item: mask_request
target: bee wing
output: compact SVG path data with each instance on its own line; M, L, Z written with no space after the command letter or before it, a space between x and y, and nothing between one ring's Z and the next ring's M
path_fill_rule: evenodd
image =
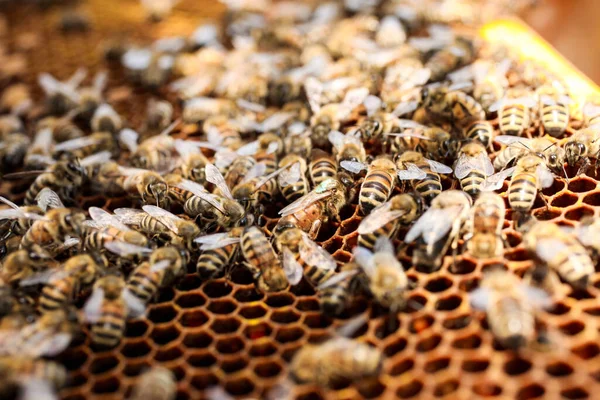
M520 289L526 296L528 301L533 304L535 308L540 308L542 309L550 307L552 304L552 300L550 295L544 290L540 288L533 287L523 283L520 284Z
M21 392L19 396L19 400L58 400L59 398L55 390L52 385L48 380L44 379L38 379L28 376L20 380L20 384Z
M376 253L381 252L393 254L395 255L395 250L394 246L392 242L389 237L384 236L382 236L377 239L375 243L374 250Z
M216 196L212 194L207 192L205 188L201 185L195 182L183 179L174 186L178 187L178 188L192 192L195 196L199 197L221 212L221 213L225 213L224 209L219 202Z
M164 270L168 268L171 264L172 263L171 260L161 260L151 265L150 271L153 272L159 272Z
M25 212L13 202L2 196L0 196L0 201L6 204L12 208L9 210L1 210L2 215L4 215L4 219L25 218L34 220L39 219L43 219L44 217L40 215L33 213L29 213Z
M292 185L296 183L301 179L302 175L300 162L297 162L287 169L282 170L278 178L278 182L281 187L286 187Z
M467 156L463 153L458 158L454 171L456 178L461 179L465 177L474 170L482 171L488 176L494 174L494 168L492 163L487 154L482 152L473 157Z
M41 87L46 95L50 95L58 91L61 85L62 84L51 75L47 73L42 73L38 75L38 83Z
M203 392L203 393L207 400L234 400L236 399L232 396L221 387L219 386L213 386L208 388Z
M466 66L458 69L448 74L448 78L453 82L462 82L474 80L477 75L476 64L470 64Z
M289 166L284 166L265 176L255 185L255 190L261 187L265 184L270 180L274 178L280 174L285 170L289 168Z
M54 357L61 353L68 347L71 342L72 338L71 334L66 332L58 333L52 332L48 330L44 338L43 342L38 344L34 347L35 349L34 353L28 355L36 357L43 356Z
M112 156L111 152L109 151L102 151L84 158L80 161L80 165L83 167L95 165L105 163L111 160Z
M65 141L55 145L54 148L55 151L70 151L93 145L100 143L100 140L97 138L88 136L86 137L81 137Z
M86 320L91 323L96 323L101 315L101 310L102 304L104 300L104 290L100 288L95 288L89 298L86 302L83 309Z
M257 153L260 147L260 143L259 142L255 140L244 145L235 151L239 155L245 156L249 156L253 155Z
M426 129L427 127L419 123L412 120L406 119L398 119L397 123L400 128L405 129L409 129L407 128L414 129Z
M408 114L414 111L418 108L418 102L414 101L409 101L405 102L402 102L397 105L392 112L392 114L398 117L404 115Z
M484 287L480 287L469 293L469 298L471 306L478 309L483 310L489 309L490 301L490 297L491 293L489 289Z
M339 343L333 343L334 347L339 344L346 348L346 344L351 336L361 328L367 321L366 317L362 314L358 316L351 319L345 324L338 328L336 332L339 337L332 339L328 343L336 341Z
M111 226L119 230L124 231L131 231L131 229L121 222L118 217L100 208L96 207L89 207L89 213L91 218L100 225L104 227L108 227Z
M488 111L491 112L495 112L502 108L506 102L507 101L503 98L502 98L497 101L493 103L488 107Z
M328 252L309 238L305 233L303 236L303 246L300 246L299 252L301 257L307 265L313 266L323 270L334 270L337 265L335 260L329 252Z
M52 146L53 140L53 130L49 128L45 128L38 131L35 135L33 142L30 147L33 149L38 149L42 150L46 153Z
M200 250L212 250L225 247L230 245L237 244L239 243L240 239L238 238L232 237L228 237L226 233L223 238L209 243L205 243L200 246ZM213 236L211 235L206 235L209 236ZM220 234L216 234L214 235L218 235Z
M206 132L206 134L208 142L216 146L220 146L222 144L222 140L223 140L220 132L219 129L214 126L209 126Z
M386 135L391 136L392 136L400 138L406 138L404 137L411 138L415 138L423 140L431 141L432 139L426 136L418 134L412 129L407 129L402 133L389 133Z
M39 208L46 212L48 209L63 208L65 207L57 193L50 189L46 187L39 192L35 199Z
M354 256L354 260L363 270L369 277L373 275L376 267L374 261L374 254L369 250L365 248L359 246L359 247L354 248L353 254Z
M295 285L299 283L302 278L303 274L303 269L300 263L299 264L292 252L286 247L283 250L282 263L283 269L290 285Z
M21 210L9 208L11 209L6 209L0 210L0 220L10 220L15 219L26 218L26 213L25 213ZM41 218L38 219L43 219L43 216L37 216ZM34 215L36 214L32 214L30 215Z
M232 151L224 148L219 150L215 153L214 162L217 167L221 169L224 169L231 165L239 155L237 152Z
M367 164L356 161L354 161L344 160L340 162L340 167L341 167L346 170L356 174L361 172L363 170L369 169Z
M536 253L539 258L547 262L551 260L561 253L565 251L566 244L562 241L558 239L554 238L547 238L538 240L536 247Z
M122 295L124 301L127 306L127 311L128 317L132 318L136 318L140 317L144 315L146 311L146 304L132 293L129 289L124 289Z
M335 274L331 277L322 283L317 287L318 290L322 290L335 285L344 280L357 274L359 271L357 268L352 270L346 270Z
M150 215L155 218L169 228L174 233L178 234L179 232L177 221L181 221L183 219L170 212L159 207L152 205L145 205L141 208Z
M261 132L272 131L278 129L286 123L292 118L294 117L294 114L290 112L277 112L264 120L262 123L258 124L257 130Z
M260 113L265 111L266 107L261 104L251 102L240 98L236 100L236 105L240 108L256 113Z
M449 174L453 172L452 168L446 165L436 161L428 159L425 159L426 161L429 165L433 172L444 174Z
M135 131L129 128L125 128L120 131L118 136L119 142L125 146L131 153L135 153L138 147L139 134Z
M57 249L57 253L62 253L60 252L65 251L72 247L77 245L80 243L80 239L75 237L71 237L67 236L67 237L63 243Z
M49 166L54 164L57 162L51 157L46 155L36 154L26 155L26 161L29 163L34 163L36 164ZM27 173L30 171L25 171L22 173Z
M323 99L323 84L317 79L313 77L309 77L305 80L304 87L309 104L311 109L313 113L319 113Z
M119 256L127 256L139 254L148 254L152 252L152 250L148 248L127 243L119 241L111 241L104 244L104 246L106 249Z
M149 49L141 49L131 48L124 53L121 59L121 62L124 67L131 70L141 70L145 69L150 65L152 58L152 51Z
M411 228L406 235L405 239L405 243L409 243L412 242L419 237L422 237L426 244L433 244L446 235L450 230L454 221L458 216L462 209L460 206L452 206L454 207L440 208L430 208L423 214Z
M114 212L117 217L123 223L127 225L133 225L137 226L141 224L142 220L146 214L144 211L133 208L117 208Z
M504 145L510 145L521 142L520 143L526 148L530 147L531 140L527 138L523 138L518 136L504 135L499 135L494 138L494 141Z
M250 181L251 180L264 175L266 171L266 164L262 162L261 162L254 164L252 168L247 173L245 178L241 181L241 183L245 183Z
M390 222L407 213L403 210L390 210L390 203L388 202L376 208L362 220L358 227L357 231L359 235L370 234Z
M363 87L349 90L346 94L336 114L336 116L339 120L343 120L357 107L362 104L365 99L369 94L369 90Z
M482 191L492 191L500 189L505 179L510 176L516 171L516 167L513 167L506 169L487 177L483 184L481 186Z
M42 271L20 281L19 284L21 287L30 286L41 284L45 284L51 282L57 281L66 277L69 276L69 273L65 271L58 271L54 269L49 269L51 270Z
M373 115L376 112L381 109L382 104L382 100L378 97L373 95L368 95L365 99L363 103L369 116Z
M427 173L414 164L408 163L405 170L398 170L397 173L398 178L401 180L426 179Z
M340 149L344 144L346 139L346 137L342 132L334 130L333 130L328 133L328 139L330 142L336 149Z
M543 165L539 165L536 170L539 181L540 179L541 187L543 188L551 187L554 181L554 176L551 171L550 171Z
M279 215L284 216L290 215L302 209L306 208L312 204L331 195L331 191L327 191L319 193L313 190L304 196L296 200L290 204L279 211Z

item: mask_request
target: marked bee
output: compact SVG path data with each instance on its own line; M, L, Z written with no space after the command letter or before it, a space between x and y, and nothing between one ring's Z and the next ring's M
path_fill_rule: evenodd
M441 179L439 173L446 174L452 173L452 169L445 165L432 160L426 159L421 153L413 151L407 151L396 157L395 161L397 166L397 176L400 181L410 180L412 188L423 196L427 203L431 203L442 191Z
M492 192L484 192L479 195L472 208L469 219L466 224L465 231L467 232L465 239L468 252L475 257L482 259L500 257L503 255L504 245L505 240L502 231L506 211L504 201L500 195Z
M485 181L487 177L492 175L495 171L492 163L485 148L481 143L475 141L464 144L459 153L458 158L454 166L454 175L459 179L462 190L474 198L480 194L481 186Z

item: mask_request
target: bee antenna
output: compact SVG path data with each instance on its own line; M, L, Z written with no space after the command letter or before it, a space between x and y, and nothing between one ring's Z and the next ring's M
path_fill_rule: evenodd
M564 166L564 162L562 165L562 169L568 186L570 183L570 181L567 174L566 170Z
M531 151L531 148L526 144L520 141L517 141L517 143L526 148L526 149Z
M544 152L550 148L556 145L558 143L554 142L556 143L553 143L548 146L544 149L543 150L542 152Z

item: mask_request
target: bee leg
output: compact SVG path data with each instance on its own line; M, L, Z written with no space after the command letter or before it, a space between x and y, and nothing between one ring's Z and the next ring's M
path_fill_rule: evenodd
M579 176L586 173L591 163L589 157L585 157L583 163L578 170L576 176Z
M317 236L321 226L322 222L319 220L315 221L314 221L308 233L309 238L311 238L311 240L314 240Z

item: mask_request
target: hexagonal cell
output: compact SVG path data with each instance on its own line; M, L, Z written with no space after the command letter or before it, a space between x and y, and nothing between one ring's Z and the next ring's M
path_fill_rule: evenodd
M551 186L542 190L542 193L547 196L551 196L554 195L559 192L565 187L565 183L561 180L558 180L556 178Z
M454 392L458 389L459 384L458 380L454 379L450 379L448 380L447 380L437 384L434 389L434 396L439 397L447 396L448 395Z
M177 310L173 306L169 305L162 305L157 307L153 307L148 314L148 319L155 323L165 323L170 321L176 318L177 314Z
M253 287L251 288L243 289L239 289L235 291L234 296L236 300L243 303L248 302L252 302L261 300L264 296L264 294L258 291Z
M225 281L217 280L213 280L215 281L210 281L205 284L202 290L209 298L218 298L226 296L231 293L233 289L232 285Z
M407 340L401 337L396 339L392 342L385 346L384 351L383 349L384 354L388 357L391 357L405 349L407 345Z
M457 275L463 275L472 273L477 268L477 264L471 260L466 258L459 258L454 265L450 266L449 270L452 274ZM444 282L441 282L442 286L444 285ZM452 284L451 280L449 285ZM445 284L448 285L447 281ZM436 288L434 285L434 289ZM443 278L446 279L448 278Z
M560 393L563 398L570 399L585 399L589 398L589 393L584 389L580 387L573 387L575 388L571 388L563 390Z
M99 357L93 360L89 368L90 372L95 375L104 373L109 371L115 368L119 364L119 360L115 357L110 355L106 355L108 356Z
M442 292L448 289L452 286L453 282L449 279L445 277L437 277L439 278L432 279L427 282L424 287L427 291L434 293Z
M304 329L297 327L283 327L278 330L275 336L275 340L281 343L286 343L293 342L298 340L304 336Z
M464 360L461 367L463 371L471 373L477 373L485 371L489 367L490 361L483 359L467 359L469 360Z
M162 327L157 327L152 331L151 336L152 340L156 343L162 345L166 344L175 340L179 337L181 333L177 327L173 325Z
M246 395L253 392L255 387L253 383L247 378L241 378L229 381L225 384L225 388L227 392L233 395L238 396Z
M511 360L505 363L503 368L505 373L510 376L519 375L524 373L530 370L533 364L528 360L518 357L516 357Z
M564 208L568 207L575 204L576 203L578 198L576 195L568 193L563 193L559 195L552 199L551 204L553 207Z
M305 316L303 320L303 324L312 329L321 329L329 327L332 323L332 319L322 314L318 313L310 314Z
M246 319L255 319L263 317L267 312L267 308L262 304L257 304L255 305L242 307L240 311L239 312L240 315Z
M122 347L121 352L125 357L130 358L142 357L148 354L151 350L151 348L146 341L140 340L142 341L131 342L127 343Z
M248 359L244 357L235 357L224 360L220 361L220 368L224 373L229 374L239 371L247 367L248 363Z
M551 208L547 208L543 207L532 212L533 216L539 220L544 221L548 221L557 218L561 215L561 211L559 209ZM574 198L577 199L577 197Z
M384 339L390 335L396 333L400 326L400 319L395 315L387 314L381 321L377 323L375 330L375 336L380 339ZM362 326L365 326L368 330L368 326L366 324Z
M98 394L112 393L116 392L119 388L119 380L115 377L111 377L96 381L91 390L93 393Z
M462 302L462 297L458 295L450 295L445 297L438 300L435 305L435 308L440 311L450 311L454 310L460 306Z
M553 315L563 315L567 313L571 310L570 306L562 302L557 302L553 304L550 308L546 309L546 313L547 312Z
M585 329L585 326L583 322L579 321L571 321L560 325L559 324L559 328L562 333L569 336L573 336L576 335Z
M277 347L269 340L261 340L252 343L249 349L249 354L253 357L267 357L272 355L277 352Z
M471 349L478 348L481 344L482 340L480 336L476 334L471 334L471 335L460 337L452 342L452 347L459 349Z
M186 293L178 296L176 300L176 304L177 304L182 308L191 308L203 306L206 302L205 298L202 294L198 293Z
M574 369L568 364L564 362L555 362L546 366L546 371L549 375L559 377L567 376L573 373Z
M588 192L594 190L597 186L596 182L590 179L582 177L578 177L578 178L570 180L568 185L568 189L573 192L578 193Z
M179 282L177 286L177 290L184 292L188 292L192 290L197 289L202 285L202 281L198 275L196 274L188 274Z
M406 358L394 363L390 370L389 374L392 376L396 376L401 375L414 368L414 360L411 358Z
M545 393L545 389L541 385L533 383L522 388L518 391L516 396L518 400L525 400L537 398L542 398Z
M492 382L481 382L474 385L472 389L474 393L480 396L485 397L492 397L499 396L502 392L502 388L498 385Z
M204 311L200 310L189 310L191 311L186 311L181 314L179 321L183 327L198 327L204 325L208 321L209 317Z
M427 373L435 373L441 370L446 369L449 367L451 360L449 357L441 357L431 360L430 360L425 363L424 370Z
M173 346L165 349L161 348L160 347L157 351L154 357L154 359L160 362L165 362L174 360L180 358L183 354L182 349L178 346Z
M314 288L304 280L303 279L300 283L290 288L290 293L291 293L296 296L300 297L305 296L314 296L316 292Z
M462 329L469 325L473 317L467 314L468 315L461 315L444 319L442 322L443 327L450 330L457 330Z
M436 334L426 338L425 338L421 340L417 343L416 350L420 352L427 352L432 350L438 346L442 340L442 336Z
M251 272L246 268L234 268L231 272L230 276L230 280L234 283L240 285L249 285L255 283Z
M218 318L211 324L209 328L214 332L218 334L232 333L237 331L240 327L241 323L239 319L234 317L228 317L224 318Z
M300 315L295 310L291 309L285 310L277 310L272 313L270 319L275 322L282 324L287 324L295 322L300 319Z
M143 362L139 362L129 363L126 364L123 370L123 373L127 376L132 377L140 375L143 372L150 368L150 364L148 362L144 361Z
M137 319L139 320L133 320L127 322L125 331L124 336L130 338L141 337L145 335L148 330L149 326L147 322L144 320Z
M296 302L295 308L300 311L318 311L320 308L319 301L315 299L308 299L304 298L306 299L298 299L297 304Z
M68 349L57 359L64 365L66 369L70 371L74 371L80 369L87 360L89 356L83 350L79 349Z
M205 351L200 352L196 352L192 354L187 357L186 361L189 365L200 368L207 368L212 366L216 364L217 358L211 352Z
M216 348L219 353L224 354L232 354L242 350L245 345L243 340L236 336L234 337L221 339L216 342Z
M404 399L407 398L412 398L416 396L420 393L424 386L422 382L418 380L413 380L401 386L396 390L396 395L400 398Z
M190 333L186 334L183 340L183 345L188 348L206 348L212 343L213 339L211 335L205 332L198 332L196 333Z
M293 304L295 300L295 298L291 293L283 292L281 293L269 294L265 302L269 307L274 308L279 308L289 306Z
M193 375L190 382L193 387L199 390L204 390L210 387L217 385L219 382L218 378L212 373L208 372L198 373Z
M386 387L380 380L376 379L365 379L367 380L360 381L356 383L357 389L360 395L364 398L370 399L374 398L378 398L385 392Z
M581 358L587 360L596 357L600 352L600 347L597 343L589 342L588 343L581 345L571 349L572 352Z
M600 204L600 192L596 192L589 194L583 198L583 203L593 206L599 206Z
M256 340L270 335L272 331L271 327L267 322L262 322L255 325L248 325L244 330L244 335L248 338L252 340Z
M255 364L254 371L256 375L262 378L271 378L279 375L282 370L282 368L280 364L273 361L266 361Z
M211 301L208 306L208 310L215 314L231 314L236 310L237 306L233 301L225 299L219 300Z
M586 217L589 217L594 215L594 210L591 208L587 206L581 206L568 211L565 214L565 218L566 218L570 220L579 221Z

